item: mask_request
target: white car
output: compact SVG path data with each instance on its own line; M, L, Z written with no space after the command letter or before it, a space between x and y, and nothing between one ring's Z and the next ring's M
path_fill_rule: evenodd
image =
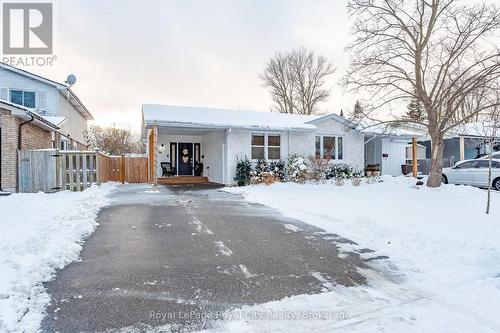
M480 187L488 187L488 176L489 160L479 159L475 159L473 160L467 160L458 162L454 167L448 168L443 168L442 175L442 181L447 184L462 184ZM500 159L494 159L492 162L492 188L500 191Z

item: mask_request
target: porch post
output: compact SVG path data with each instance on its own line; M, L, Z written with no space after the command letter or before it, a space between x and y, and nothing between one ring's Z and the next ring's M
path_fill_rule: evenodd
M460 153L459 151L460 161L465 160L465 138L461 136L459 137L459 141Z
M151 132L150 131L149 140L149 148L148 152L149 162L149 181L156 184L156 173L155 175L156 169L156 143L157 127L158 126L154 125Z
M157 183L157 175L156 175L158 159L158 149L157 145L158 139L158 130L157 125L154 125L153 128L153 171L152 176L153 174L153 180L156 187Z
M413 137L412 140L412 165L413 177L417 177L418 173L417 148L417 141L416 137Z

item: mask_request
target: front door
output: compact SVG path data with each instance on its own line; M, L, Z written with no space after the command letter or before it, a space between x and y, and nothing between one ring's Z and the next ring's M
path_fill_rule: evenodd
M193 143L178 143L178 175L186 175L193 176Z

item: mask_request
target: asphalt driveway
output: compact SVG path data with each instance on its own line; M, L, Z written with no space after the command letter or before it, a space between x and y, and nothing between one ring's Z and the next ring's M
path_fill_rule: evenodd
M365 283L365 279L356 270L364 265L356 254L340 257L335 243L348 241L336 235L327 234L316 228L282 216L274 210L258 205L249 204L236 195L226 193L215 187L161 187L158 193L147 192L149 185L126 185L113 195L113 204L100 212L98 218L100 226L87 240L82 253L82 260L68 266L57 274L57 278L45 285L53 299L41 328L50 332L110 331L124 327L135 327L139 332L145 327L170 324L173 330L193 330L211 327L219 312L246 304L263 303L293 295L317 293L327 290L333 283L348 286Z

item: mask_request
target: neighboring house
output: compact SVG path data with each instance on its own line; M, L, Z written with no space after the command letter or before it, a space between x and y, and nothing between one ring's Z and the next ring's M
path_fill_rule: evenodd
M68 86L22 70L0 63L0 142L1 146L0 155L1 164L0 175L0 190L13 192L17 187L17 150L22 149L35 149L52 148L81 150L86 148L84 136L84 132L87 128L87 121L92 119L92 115Z
M361 130L365 135L365 165L379 165L382 175L388 175L397 176L402 174L402 165L412 163L411 142L414 137L418 140L417 151L417 158L419 162L419 170L426 174L430 168L431 150L431 141L425 128L414 125L404 125L392 129L382 125L378 125ZM443 161L445 166L452 166L457 162L466 159L473 159L486 155L489 150L488 144L491 139L488 134L495 132L480 121L464 124L449 132L444 139ZM500 131L498 131L493 147L493 151L500 151Z
M270 161L284 159L293 154L308 156L322 156L330 158L333 162L349 164L360 171L364 168L364 136L358 131L352 128L353 124L344 118L334 114L309 116L262 112L216 109L210 108L144 104L142 108L142 136L145 142L149 142L153 133L156 159L155 164L155 173L158 178L162 175L161 162L171 163L177 176L190 176L194 174L193 166L197 162L203 162L203 175L213 182L229 185L233 185L237 158L247 157L255 163L259 160Z
M456 162L463 160L479 158L485 155L490 151L489 144L493 138L493 151L495 152L500 151L500 130L495 130L488 127L487 123L477 122L470 122L451 130L444 140L444 146L443 159L452 159ZM422 142L427 148L427 156L431 157L431 141L429 140ZM490 137L494 134L496 134L495 138Z
M378 125L361 130L365 137L365 166L372 166L377 165L382 175L386 175L397 176L402 175L402 165L408 164L412 164L412 140L415 136L416 140L421 140L426 137L425 130L414 127L406 126L401 126L397 128L392 128L382 125ZM417 160L426 159L426 147L420 144L417 147Z

